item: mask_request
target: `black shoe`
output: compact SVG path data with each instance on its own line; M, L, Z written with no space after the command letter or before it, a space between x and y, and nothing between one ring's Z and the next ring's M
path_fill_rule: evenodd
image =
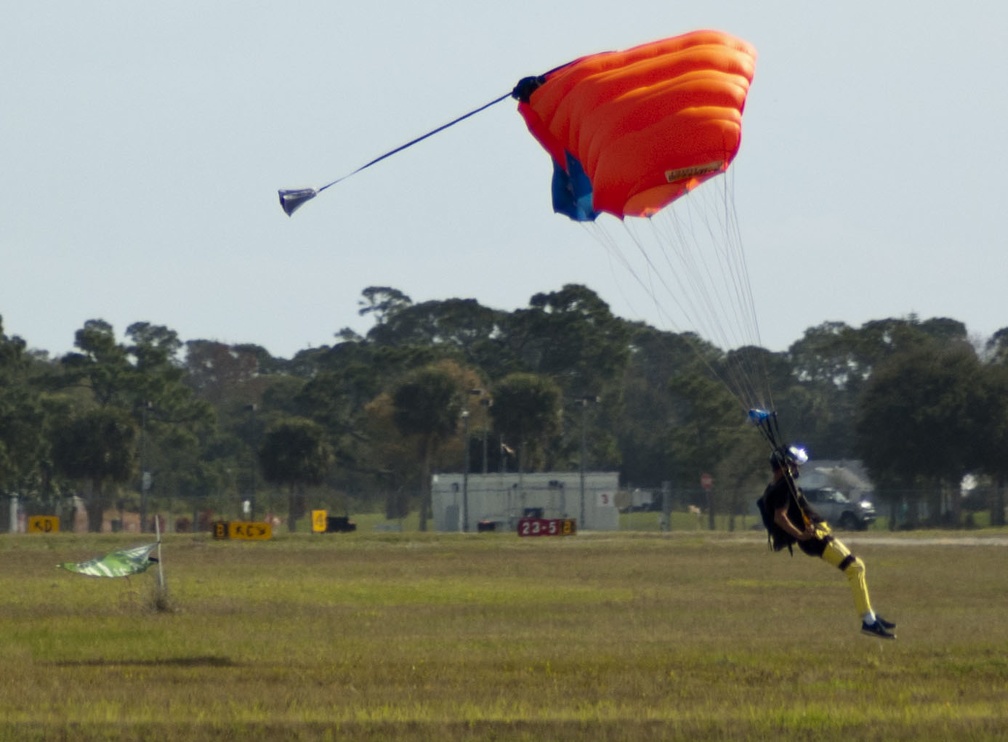
M881 626L887 630L891 631L897 628L897 624L893 622L888 621L881 616L876 613L876 620Z
M896 636L885 628L879 620L874 621L876 622L870 624L865 622L862 623L862 633L871 636L884 639L896 639Z

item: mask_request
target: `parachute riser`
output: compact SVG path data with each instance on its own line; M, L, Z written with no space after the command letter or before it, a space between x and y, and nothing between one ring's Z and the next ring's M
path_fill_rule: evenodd
M783 441L776 411L750 410L749 419L754 423L771 447L771 456L780 456L781 470L791 496L807 523L808 518L799 496L799 490L795 480L796 476L789 465L789 450L793 451L796 449L789 449Z
M754 409L749 411L749 419L754 424L770 445L772 452L778 451L784 449L784 443L781 435L776 411L770 411Z

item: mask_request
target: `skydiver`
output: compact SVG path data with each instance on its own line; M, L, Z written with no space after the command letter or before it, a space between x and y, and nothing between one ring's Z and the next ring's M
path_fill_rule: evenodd
M827 522L819 516L809 504L795 482L799 475L799 465L808 461L804 451L794 447L778 449L771 456L770 460L773 476L763 495L766 511L772 513L771 538L774 550L778 551L796 544L806 555L819 557L845 574L851 587L855 605L862 618L861 633L884 639L895 639L896 624L883 618L872 610L865 577L865 566L862 560L854 556L846 546L833 536Z

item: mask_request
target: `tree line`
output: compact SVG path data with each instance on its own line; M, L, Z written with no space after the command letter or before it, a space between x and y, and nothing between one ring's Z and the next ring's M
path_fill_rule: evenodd
M723 351L689 333L673 333L616 317L595 293L580 285L532 296L527 307L505 313L468 298L416 303L391 286L364 289L359 312L374 322L364 336L344 328L330 346L306 349L287 359L274 357L258 345L182 339L170 328L139 321L126 328L123 341L105 320L89 320L75 333L74 351L55 359L0 329L0 494L14 496L37 513L65 513L70 496L84 501L90 530L99 530L109 509L131 509L147 524L152 501L183 513L193 503L233 516L244 502L253 517L282 502L291 530L309 507L383 509L390 519L418 511L422 529L429 520L431 474L442 471L618 470L626 488L659 488L665 483L692 493L702 472L712 473L718 486L702 506L732 517L745 512L766 478L766 444L753 432L718 373L733 353L747 353L765 369L783 429L820 459L861 459L870 472L879 502L889 509L891 523L959 525L965 508L989 510L991 524L1004 524L1004 487L1008 465L1008 328L978 343L957 320L909 317L871 321L857 328L836 321L812 327L784 353L752 348ZM970 499L961 497L960 484L968 474L977 484Z

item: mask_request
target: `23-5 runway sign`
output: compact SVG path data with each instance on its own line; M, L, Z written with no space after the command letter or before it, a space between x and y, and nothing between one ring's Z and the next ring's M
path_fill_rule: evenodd
M518 521L517 534L523 537L538 536L567 536L576 534L576 521L572 518L555 519L539 518L523 518Z

